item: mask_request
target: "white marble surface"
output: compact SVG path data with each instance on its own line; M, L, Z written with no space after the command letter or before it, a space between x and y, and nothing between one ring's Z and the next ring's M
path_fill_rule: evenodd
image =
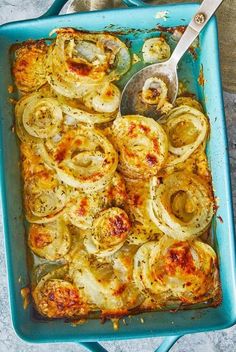
M65 352L81 352L85 350L81 346L73 344L53 344L35 345L27 344L19 339L15 334L12 328L9 309L6 271L4 254L2 242L3 242L2 227L0 222L1 239L0 244L0 259L1 277L0 300L0 352ZM236 352L236 326L229 329L222 331L189 335L181 338L171 350L173 352ZM45 11L52 0L0 0L0 24L14 20L37 17ZM224 98L227 121L229 138L229 143L231 167L231 172L233 188L234 205L236 210L236 94L224 93ZM151 352L160 344L161 338L155 338L151 339L147 339L128 341L107 342L102 344L107 348L109 352Z

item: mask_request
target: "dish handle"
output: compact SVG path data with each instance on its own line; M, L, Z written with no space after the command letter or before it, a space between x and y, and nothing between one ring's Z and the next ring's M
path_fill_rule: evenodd
M44 18L58 15L61 10L63 7L68 1L69 0L54 0L52 4L48 10L41 16L38 18Z
M49 9L41 16L38 18L44 18L58 15L61 10L63 7L68 1L69 0L54 0L54 1ZM142 0L122 0L128 7L132 7L149 6L142 1ZM80 0L82 1L84 0Z
M88 351L95 352L109 352L104 348L97 342L80 342L77 344L79 344L85 347Z
M168 352L177 341L179 339L183 336L181 335L178 335L174 336L168 336L164 338L160 345L154 352Z
M175 343L181 336L180 335L178 336L171 336L165 337L160 345L154 352L168 352ZM88 351L95 352L109 352L97 342L79 342L79 344L85 347Z

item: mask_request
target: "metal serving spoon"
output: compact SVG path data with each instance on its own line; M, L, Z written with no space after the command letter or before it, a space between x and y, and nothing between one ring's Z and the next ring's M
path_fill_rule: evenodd
M121 115L136 114L144 114L144 112L140 103L140 94L146 80L151 77L157 77L161 79L166 83L168 90L168 98L169 102L174 103L178 90L178 86L177 65L179 61L201 31L205 26L223 0L204 0L199 8L199 9L189 24L173 52L169 60L165 62L153 64L142 69L132 76L125 86L121 97L120 110ZM149 117L158 118L156 107L155 105L150 105L150 109L145 110L145 115Z

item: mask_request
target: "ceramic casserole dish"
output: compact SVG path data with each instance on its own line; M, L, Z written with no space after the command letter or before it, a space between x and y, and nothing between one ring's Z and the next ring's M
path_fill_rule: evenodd
M127 39L133 42L132 50L138 53L144 38L155 28L157 33L163 28L187 25L196 11L198 4L184 4L153 6L144 6L139 0L125 1L132 8L116 9L97 12L55 16L66 1L58 0L42 18L6 24L0 27L0 46L1 50L0 65L1 82L0 91L0 160L1 196L8 275L9 291L12 319L15 331L22 339L32 343L65 342L85 342L101 340L124 339L178 335L227 328L236 322L236 276L235 245L228 151L219 62L217 28L216 19L212 18L200 36L200 42L195 59L188 52L179 64L179 78L185 82L189 90L194 92L203 105L211 123L211 134L207 149L208 158L213 180L213 186L218 205L212 228L214 247L218 255L222 290L222 303L216 307L204 307L199 309L181 310L175 313L167 311L143 313L129 318L128 325L121 324L118 330L114 332L112 323L108 322L104 325L97 319L88 320L85 324L75 327L61 320L47 321L38 320L31 305L24 310L20 292L23 287L29 284L27 264L27 254L22 205L22 188L19 164L19 150L16 137L11 128L14 122L13 107L9 100L8 86L12 84L10 50L12 44L30 39L35 40L48 37L49 32L55 28L70 27L92 31L113 31L123 40ZM97 344L86 344L91 350L106 351ZM198 77L204 73L204 84L198 84ZM143 318L144 324L139 319Z

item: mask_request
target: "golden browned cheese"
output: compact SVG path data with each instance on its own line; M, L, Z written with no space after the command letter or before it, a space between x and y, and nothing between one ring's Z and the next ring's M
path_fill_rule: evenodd
M33 223L37 222L41 223L54 220L63 210L66 204L67 200L67 190L65 186L57 179L54 172L50 170L45 170L41 172L36 174L35 174L26 180L25 178L24 193L24 200L25 210L26 216L29 221Z
M54 221L46 222L48 223L31 224L29 229L28 244L31 249L34 253L40 257L53 261L64 257L69 251L71 247L71 236L69 230L69 228L63 218L58 216Z
M210 246L200 241L176 241L165 236L163 236L159 242L148 242L141 246L135 255L134 262L134 279L138 287L142 290L148 299L143 303L146 308L149 304L152 308L156 303L162 306L164 302L179 301L179 302L191 304L215 298L219 299L219 280L217 266L217 258L215 253Z
M61 213L65 206L67 201L67 196L68 190L58 179L55 172L44 164L43 160L38 153L34 144L21 143L22 167L22 173L24 181L24 201L25 213L28 221L35 223L41 223L51 221Z
M87 314L88 308L86 304L80 296L78 289L73 285L69 282L57 279L52 279L45 282L41 289L39 293L34 290L33 296L37 303L37 307L41 313L41 314L50 318L72 318Z
M33 145L26 143L21 143L20 147L21 153L22 170L24 179L26 180L27 179L35 174L40 173L45 174L45 176L47 176L49 171L46 169L42 159L35 151Z
M111 255L119 250L123 245L127 239L131 226L129 218L125 211L117 207L112 207L100 213L98 217L94 219L92 227L90 230L87 230L84 242L86 249L89 253L94 254L100 257Z
M113 125L113 134L112 139L115 146L119 153L119 168L122 174L124 174L127 178L136 179L147 179L156 174L163 166L166 160L168 149L168 142L166 134L160 125L152 119L150 119L140 115L128 115L116 119Z
M47 229L43 228L39 225L37 224L33 224L30 229L29 234L29 240L30 246L34 247L38 249L44 248L46 246L52 242L52 237L50 233Z
M16 58L13 67L13 74L15 79L15 83L18 89L23 93L28 93L34 91L42 86L46 82L45 67L45 61L48 47L44 41L32 42L27 42L16 51Z
M117 206L122 208L124 207L127 200L127 194L124 179L120 173L116 172L110 183L107 187L104 192L106 201L109 205L110 206Z

